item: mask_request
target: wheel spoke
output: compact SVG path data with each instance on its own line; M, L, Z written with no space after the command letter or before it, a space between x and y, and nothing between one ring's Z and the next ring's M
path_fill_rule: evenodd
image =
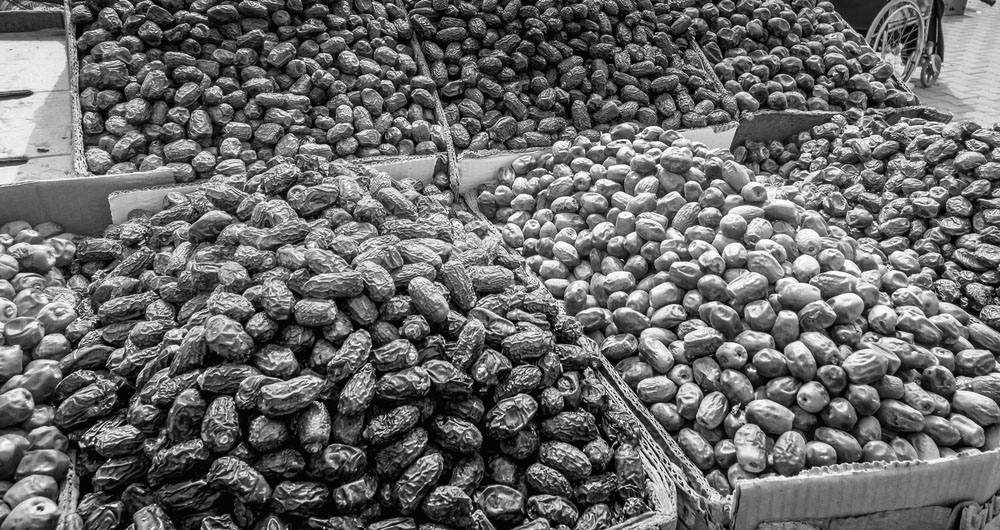
M918 7L909 0L892 3L882 10L873 22L869 40L872 47L893 69L896 75L904 81L908 79L919 62L924 36L923 20Z

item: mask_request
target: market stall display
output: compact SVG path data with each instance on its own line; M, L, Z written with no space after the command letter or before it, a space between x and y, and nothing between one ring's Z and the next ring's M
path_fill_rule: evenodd
M57 421L81 446L79 470L85 493L77 510L87 528L110 529L149 523L199 529L205 520L224 528L374 528L383 529L500 527L605 529L620 524L649 529L669 522L670 496L661 458L593 369L598 351L544 289L529 290L513 271L522 262L499 249L484 223L450 210L451 194L412 181L396 182L383 173L367 176L315 156L273 157L265 171L250 179L217 176L193 193L168 195L160 213L135 212L130 220L80 244L72 283L87 286L92 312L79 320L83 335L62 385Z
M76 162L102 191L110 179L159 174L180 186L145 191L137 210L85 222L88 238L74 236L51 224L7 223L0 235L0 530L67 527L90 529L553 530L754 529L759 523L873 516L897 522L948 520L955 505L972 499L981 520L998 490L1000 453L1000 202L1000 126L937 122L828 2L765 0L654 3L644 0L442 2L437 0L74 2L66 12L78 141ZM772 506L797 496L810 506L842 494L853 501L812 511ZM875 493L871 506L856 496L908 472L898 495ZM911 493L918 478L944 476L952 493ZM33 207L22 187L10 214Z
M87 170L97 175L169 167L181 183L218 173L235 174L263 165L272 156L293 156L298 153L344 158L445 153L450 142L435 109L434 83L421 72L410 40L412 34L403 9L394 2L311 4L276 2L208 3L189 6L122 3L112 7L83 1L73 4L70 20L78 29L76 41L80 56L79 83Z
M511 150L550 146L554 141L582 135L595 136L617 123L632 122L669 128L697 128L728 123L739 117L735 101L704 69L700 53L689 44L684 33L671 32L663 17L670 17L665 3L655 6L647 0L608 0L585 2L561 2L524 6L517 2L483 2L482 7L422 0L410 6L410 19L439 90L457 149L476 151L491 149Z
M621 126L595 143L583 138L558 143L545 156L520 158L475 200L484 214L501 225L505 244L522 252L549 289L600 345L602 353L713 486L725 496L739 480L796 474L809 467L858 462L929 459L996 449L1000 436L995 354L1000 353L1000 333L934 293L920 277L907 277L920 268L915 254L858 240L814 209L803 208L802 194L776 198L727 152L711 152L669 131ZM837 205L837 199L818 189L815 197Z

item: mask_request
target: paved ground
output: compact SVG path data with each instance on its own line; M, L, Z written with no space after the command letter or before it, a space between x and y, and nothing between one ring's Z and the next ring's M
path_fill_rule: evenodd
M1000 4L992 8L978 0L969 0L964 15L944 17L943 27L946 57L938 83L929 89L919 85L919 69L911 79L916 85L913 89L921 103L954 113L956 119L971 119L986 127L1000 121L1000 65L995 58L1000 46Z

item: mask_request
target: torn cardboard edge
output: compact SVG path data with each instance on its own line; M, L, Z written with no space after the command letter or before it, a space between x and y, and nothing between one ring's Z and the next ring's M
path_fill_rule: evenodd
M77 526L70 520L75 517L79 501L80 493L80 480L77 471L77 454L76 450L71 450L67 453L69 464L66 477L60 483L61 488L56 500L59 510L59 518L57 524L57 530L67 530Z
M395 156L379 157L350 160L351 163L356 164L387 173L395 180L414 179L426 183L431 182L440 164L448 162L448 155L443 153L436 154L405 156ZM452 181L450 174L448 182Z
M962 506L960 513L954 514L949 528L955 528L959 530L1000 530L1000 493L982 503L969 502Z

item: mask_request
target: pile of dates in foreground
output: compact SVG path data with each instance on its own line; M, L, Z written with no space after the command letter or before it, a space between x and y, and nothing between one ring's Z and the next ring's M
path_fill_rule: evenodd
M74 279L86 282L92 314L80 318L88 327L57 390L62 399L55 422L78 444L82 494L77 512L85 529L286 530L604 529L651 510L633 416L611 407L603 382L592 368L600 359L575 319L566 316L547 290L515 274L524 264L486 237L489 225L451 208L453 195L413 181L394 182L384 174L366 176L312 155L271 159L266 170L249 178L215 177L192 193L167 195L160 213L133 212L129 220L79 244Z
M1000 377L995 356L1000 352L1000 333L931 290L925 275L912 275L919 254L907 248L885 247L867 239L859 241L820 212L803 208L801 193L777 199L725 150L711 150L668 130L619 126L595 143L584 138L556 144L542 155L520 157L477 197L481 211L501 226L505 244L518 250L586 331L651 413L719 492L727 495L738 480L799 473L806 468L840 463L928 459L975 453L1000 446Z

